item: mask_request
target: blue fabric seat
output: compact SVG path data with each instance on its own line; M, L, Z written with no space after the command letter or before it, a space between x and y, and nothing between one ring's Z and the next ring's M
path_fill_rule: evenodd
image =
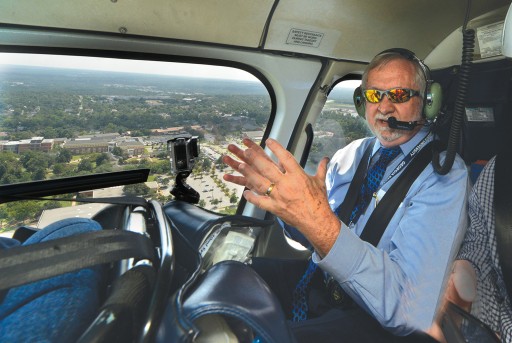
M101 300L100 291L104 276L104 267L98 266L60 275L56 277L13 288L8 291L0 304L0 342L74 342L92 321L97 313ZM22 245L28 245L64 237L102 229L98 223L92 220L81 218L71 218L56 222L37 232L27 239Z

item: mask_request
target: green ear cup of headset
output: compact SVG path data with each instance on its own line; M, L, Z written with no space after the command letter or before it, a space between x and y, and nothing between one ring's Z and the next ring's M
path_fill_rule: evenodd
M432 83L430 87L430 92L427 96L427 98L425 101L423 112L426 119L430 121L434 120L437 116L440 110L442 103L442 89L440 83Z
M354 90L353 99L356 110L359 116L361 116L364 120L365 116L365 100L360 86Z

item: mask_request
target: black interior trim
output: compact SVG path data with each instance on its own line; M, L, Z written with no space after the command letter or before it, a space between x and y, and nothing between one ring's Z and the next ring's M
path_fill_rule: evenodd
M0 203L16 201L16 197L39 197L70 193L102 188L146 182L149 175L150 169L138 169L126 171L105 173L80 176L49 180L45 180L13 184L0 186Z
M311 123L308 123L305 129L306 136L306 140L305 147L304 149L300 160L300 166L304 168L308 159L310 150L313 143L314 137L314 132L313 127Z

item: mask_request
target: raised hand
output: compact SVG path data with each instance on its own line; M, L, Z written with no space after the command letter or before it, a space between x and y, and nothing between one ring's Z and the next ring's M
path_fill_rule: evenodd
M267 146L278 159L278 163L274 162L259 145L248 139L244 139L243 144L248 148L244 150L235 145L229 145L228 150L235 155L237 159L227 156L222 157L224 162L242 175L224 174L224 180L249 188L243 193L246 200L255 205L274 214L290 225L295 227L303 233L321 255L325 255L330 249L338 236L341 225L339 220L332 211L329 205L326 192L325 179L327 168L328 158L322 159L314 176L308 175L297 162L291 153L282 147L277 141L269 138L266 142Z

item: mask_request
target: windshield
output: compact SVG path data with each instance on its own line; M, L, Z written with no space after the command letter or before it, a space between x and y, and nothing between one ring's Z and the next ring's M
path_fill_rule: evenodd
M73 194L64 194L58 198L95 197L137 195L166 202L173 198L170 193L175 183L176 174L171 170L167 142L178 137L197 137L199 153L185 182L200 193L199 206L222 213L234 213L243 189L224 182L221 176L225 167L220 159L228 143L238 143L246 135L260 142L271 114L271 102L267 89L255 76L239 69L209 65L70 56L12 54L0 54L0 184L5 185L33 181L146 168L150 169L148 182L98 189L91 185L91 190ZM3 231L22 225L42 227L51 222L70 215L91 217L105 204L77 204L72 201L50 200L42 201L18 201L0 205L0 218Z

